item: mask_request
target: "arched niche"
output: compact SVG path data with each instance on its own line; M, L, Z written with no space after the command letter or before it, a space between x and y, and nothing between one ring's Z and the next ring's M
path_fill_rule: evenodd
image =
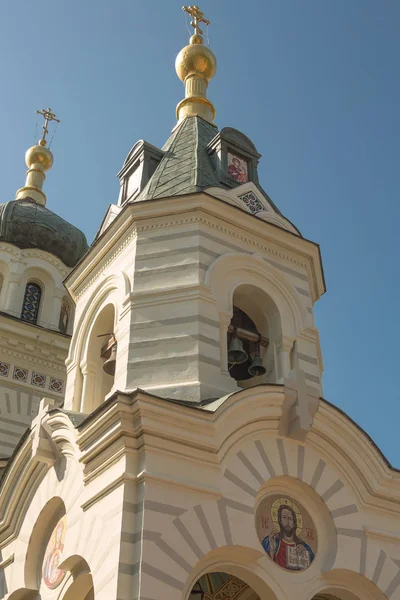
M40 513L32 530L25 559L24 573L25 585L28 590L39 590L42 576L42 564L47 543L56 525L66 512L65 505L61 498L57 497L53 497L45 505Z
M93 320L81 358L80 365L83 380L82 389L81 412L90 413L103 402L106 396L112 389L114 382L114 376L106 373L103 368L105 361L103 348L107 345L111 335L115 333L115 323L116 317L114 304L110 302L102 306L98 311Z
M273 299L263 290L251 284L240 284L233 290L232 299L232 318L229 325L227 338L228 348L234 336L238 336L248 356L248 360L240 365L228 365L229 372L236 380L240 388L244 388L264 383L275 383L279 377L275 349L282 336L281 316L277 306ZM266 372L254 376L249 373L253 360L259 356L261 367ZM236 321L243 321L242 328L251 335L246 340L246 333L240 338L240 327L236 330ZM237 333L229 333L233 326ZM254 342L250 337L254 334L256 336ZM255 340L258 335L259 341Z
M73 316L73 310L72 301L66 296L62 297L59 319L58 328L61 333L68 334L72 334Z

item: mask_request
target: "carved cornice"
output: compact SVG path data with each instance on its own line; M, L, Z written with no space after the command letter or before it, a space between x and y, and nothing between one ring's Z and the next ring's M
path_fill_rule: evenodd
M153 223L145 224L138 223L133 225L133 229L105 261L94 270L89 280L84 281L81 287L78 286L77 290L74 295L77 302L82 296L118 257L124 250L141 232L150 231L156 231L179 226L185 226L193 224L199 224L204 225L237 240L241 243L262 252L284 260L289 263L309 271L310 265L309 261L303 261L298 259L286 252L280 251L272 246L258 241L253 237L241 234L233 229L223 225L215 220L198 215L195 216ZM223 245L223 239L220 244ZM243 251L247 250L243 247Z
M0 335L0 349L1 354L17 359L19 362L28 363L41 366L47 369L54 370L65 375L66 371L65 366L65 362L69 348L68 339L63 353L62 348L51 343L51 340L45 341L38 336L37 340L29 339L27 342L17 341L11 331L9 336L4 335Z
M58 269L63 277L67 276L71 269L66 266L62 261L52 254L39 249L22 249L10 243L2 242L0 245L0 253L5 252L13 256L20 262L27 258L39 258L49 263Z

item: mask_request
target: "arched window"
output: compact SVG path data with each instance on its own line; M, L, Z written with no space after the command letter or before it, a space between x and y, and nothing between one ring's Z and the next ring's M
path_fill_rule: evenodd
M42 291L39 285L32 282L28 282L26 286L22 309L21 315L21 319L28 322L35 324L37 323L38 316Z

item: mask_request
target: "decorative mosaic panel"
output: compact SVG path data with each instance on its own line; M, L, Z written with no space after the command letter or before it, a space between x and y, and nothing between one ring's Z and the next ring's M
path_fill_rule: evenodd
M262 211L266 210L264 206L254 193L254 192L250 191L250 192L240 196L239 197L247 206L252 214L255 214L261 211Z
M238 183L246 183L248 180L248 165L246 160L238 156L228 152L228 173L229 177Z
M0 376L4 377L8 377L10 369L10 365L6 363L2 362L0 362Z
M33 372L32 375L31 381L32 385L33 385L44 388L45 386L46 376L35 372Z
M56 588L61 582L66 575L66 571L58 569L58 567L61 562L61 558L64 547L64 543L66 527L66 516L64 515L57 523L52 533L45 552L42 570L42 575L45 585L51 590Z
M40 286L34 283L28 283L26 287L22 310L21 315L21 320L27 321L31 323L36 324L38 316L41 294L41 290Z
M15 366L14 368L13 375L13 379L23 382L27 382L28 372L28 370Z
M60 393L64 392L63 391L63 381L59 379L51 378L50 377L50 381L49 390Z
M287 571L300 571L309 567L313 561L317 551L317 531L312 518L306 508L292 498L278 494L265 497L258 506L256 513L256 527L259 539L265 551L271 560Z

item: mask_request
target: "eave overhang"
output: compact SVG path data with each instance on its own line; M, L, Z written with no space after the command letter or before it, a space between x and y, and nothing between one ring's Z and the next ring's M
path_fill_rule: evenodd
M291 253L294 257L299 255L307 266L309 281L313 302L317 301L326 290L320 248L318 244L288 231L278 226L259 219L257 217L204 192L199 192L188 195L175 196L146 201L127 204L103 234L97 239L88 252L69 274L64 282L73 298L76 299L76 292L95 267L101 263L109 251L118 244L130 227L143 224L147 220L157 220L177 217L184 218L196 214L211 217L218 220L222 227L227 227L240 232L245 236L256 239L260 244L272 243L283 251Z

